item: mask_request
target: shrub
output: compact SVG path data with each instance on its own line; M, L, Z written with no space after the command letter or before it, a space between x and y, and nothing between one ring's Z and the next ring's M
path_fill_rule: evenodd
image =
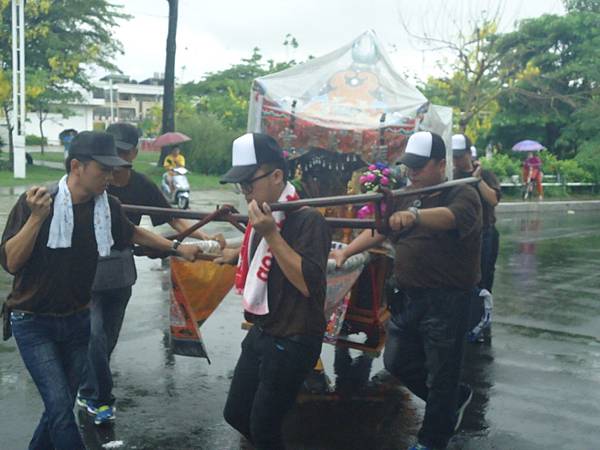
M509 179L514 175L519 175L521 172L521 164L520 160L512 159L509 155L497 153L491 158L481 158L481 163L483 168L490 170L495 173L500 180L505 180Z
M591 180L597 183L600 183L600 142L596 141L588 141L581 145L575 159L581 168L587 171Z
M26 135L25 140L25 144L28 145L33 146L38 145L42 145L43 140L43 145L47 145L47 139L45 136L42 141L41 137L34 135Z
M177 119L177 130L189 136L192 140L182 145L182 149L188 161L187 166L192 170L199 173L220 175L225 173L230 168L231 162L231 145L233 140L244 132L241 130L230 130L216 117L208 113L198 113L196 114L187 114Z

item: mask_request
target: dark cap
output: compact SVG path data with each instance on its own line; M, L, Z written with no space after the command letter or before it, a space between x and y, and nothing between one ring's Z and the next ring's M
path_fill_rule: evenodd
M114 136L116 149L122 151L129 151L137 147L139 139L139 134L137 128L133 125L128 123L120 122L109 125L106 132Z
M81 157L92 159L103 165L111 167L131 167L131 163L124 160L119 157L116 151L114 137L110 134L105 132L85 131L76 135L72 141L68 152L69 156L76 158Z
M426 165L430 159L442 160L446 158L446 148L443 139L436 133L422 131L417 132L410 136L404 153L400 159L399 162L410 168L420 168Z
M232 168L220 178L220 183L237 183L242 182L251 178L261 164L272 163L281 163L285 168L285 160L282 150L276 141L270 136L260 133L248 133L234 140L232 147Z
M452 149L454 157L459 157L463 155L471 152L471 141L466 135L462 134L456 134L452 136Z

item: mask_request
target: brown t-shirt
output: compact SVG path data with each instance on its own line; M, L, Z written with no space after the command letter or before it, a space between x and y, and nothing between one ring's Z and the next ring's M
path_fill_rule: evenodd
M482 222L483 228L487 228L496 224L496 220L495 211L495 207L489 204L482 196L478 188L477 189L482 205ZM497 201L501 201L501 186L495 174L491 171L486 169L482 169L481 174L482 181L485 181L488 186L496 192ZM459 178L464 178L472 176L472 173L463 173L459 174Z
M42 314L67 315L84 308L90 301L91 288L95 273L98 255L93 223L94 209L94 199L84 203L73 205L74 225L72 237L72 244L70 248L52 249L47 246L50 225L53 214L52 210L42 225L30 257L23 267L14 274L13 287L7 301L9 309L18 310ZM134 227L124 214L117 198L108 195L111 216L111 227L114 244L113 248L121 250L131 244ZM24 193L18 200L10 214L0 243L0 263L4 269L8 271L5 245L7 241L17 234L29 217L31 212L26 202L26 197Z
M497 199L499 202L501 198L501 187L499 182L495 174L491 170L482 169L481 177L489 187L495 191ZM486 228L492 226L496 223L495 207L491 205L482 198L481 197L482 207L483 228Z
M311 208L304 208L288 214L281 231L282 237L302 259L302 272L310 294L307 299L285 276L274 257L268 278L268 296L269 314L262 316L245 313L245 319L259 326L269 334L280 337L299 335L322 337L326 326L324 314L324 305L326 293L326 269L328 256L331 246L331 234L329 226L319 212Z
M480 197L472 186L461 185L437 194L420 197L406 197L398 199L395 210L404 210L413 205L416 199L421 201L420 209L447 207L453 212L456 220L456 229L447 231L432 230L421 225L405 232L391 234L390 239L394 243L396 251L394 273L399 288L438 288L469 289L475 286L480 278L481 226L482 222Z

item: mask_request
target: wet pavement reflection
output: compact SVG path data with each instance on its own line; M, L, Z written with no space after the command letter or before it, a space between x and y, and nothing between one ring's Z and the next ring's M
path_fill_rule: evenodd
M449 449L485 450L490 449L595 449L600 447L600 340L600 212L566 212L500 215L498 225L501 236L501 249L496 275L492 345L468 345L463 378L474 386L475 395L459 433L452 439ZM242 339L240 301L231 293L201 328L211 361L173 355L168 344L168 275L157 260L137 259L139 277L127 312L121 338L113 356L118 415L113 427L96 427L86 414L78 410L79 420L88 448L159 449L252 449L222 420L222 409ZM381 374L382 360L357 351L324 345L323 361L334 392L329 394L305 394L285 423L285 435L290 450L404 449L412 443L423 414L423 404L398 384ZM0 344L0 449L13 450L25 448L42 411L41 401L17 352L14 339ZM225 191L193 194L193 208L208 210L235 197ZM7 193L0 195L1 228L16 197ZM237 234L226 225L213 224L208 231L225 231L229 237ZM3 272L0 277L2 296L8 292L10 278Z

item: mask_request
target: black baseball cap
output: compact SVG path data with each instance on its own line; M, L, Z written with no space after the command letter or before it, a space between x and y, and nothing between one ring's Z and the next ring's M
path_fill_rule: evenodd
M446 148L443 139L437 134L432 132L422 131L411 135L407 143L406 149L399 162L410 168L420 168L426 165L430 159L442 160L446 158Z
M452 136L452 146L453 156L459 157L467 153L471 154L471 141L466 135L462 134L456 134Z
M261 133L247 133L233 141L232 148L232 168L227 171L220 179L220 184L231 183L238 183L250 179L260 165L268 163L280 163L284 169L286 166L286 162L282 150L277 142L271 136Z
M82 157L94 160L103 165L111 167L131 167L131 164L118 156L115 145L115 140L113 135L105 132L87 131L83 131L76 135L72 141L69 150L68 155L75 158Z
M106 132L114 136L116 149L118 150L127 152L136 148L139 140L139 134L138 129L133 125L128 123L120 122L112 124L107 127Z

